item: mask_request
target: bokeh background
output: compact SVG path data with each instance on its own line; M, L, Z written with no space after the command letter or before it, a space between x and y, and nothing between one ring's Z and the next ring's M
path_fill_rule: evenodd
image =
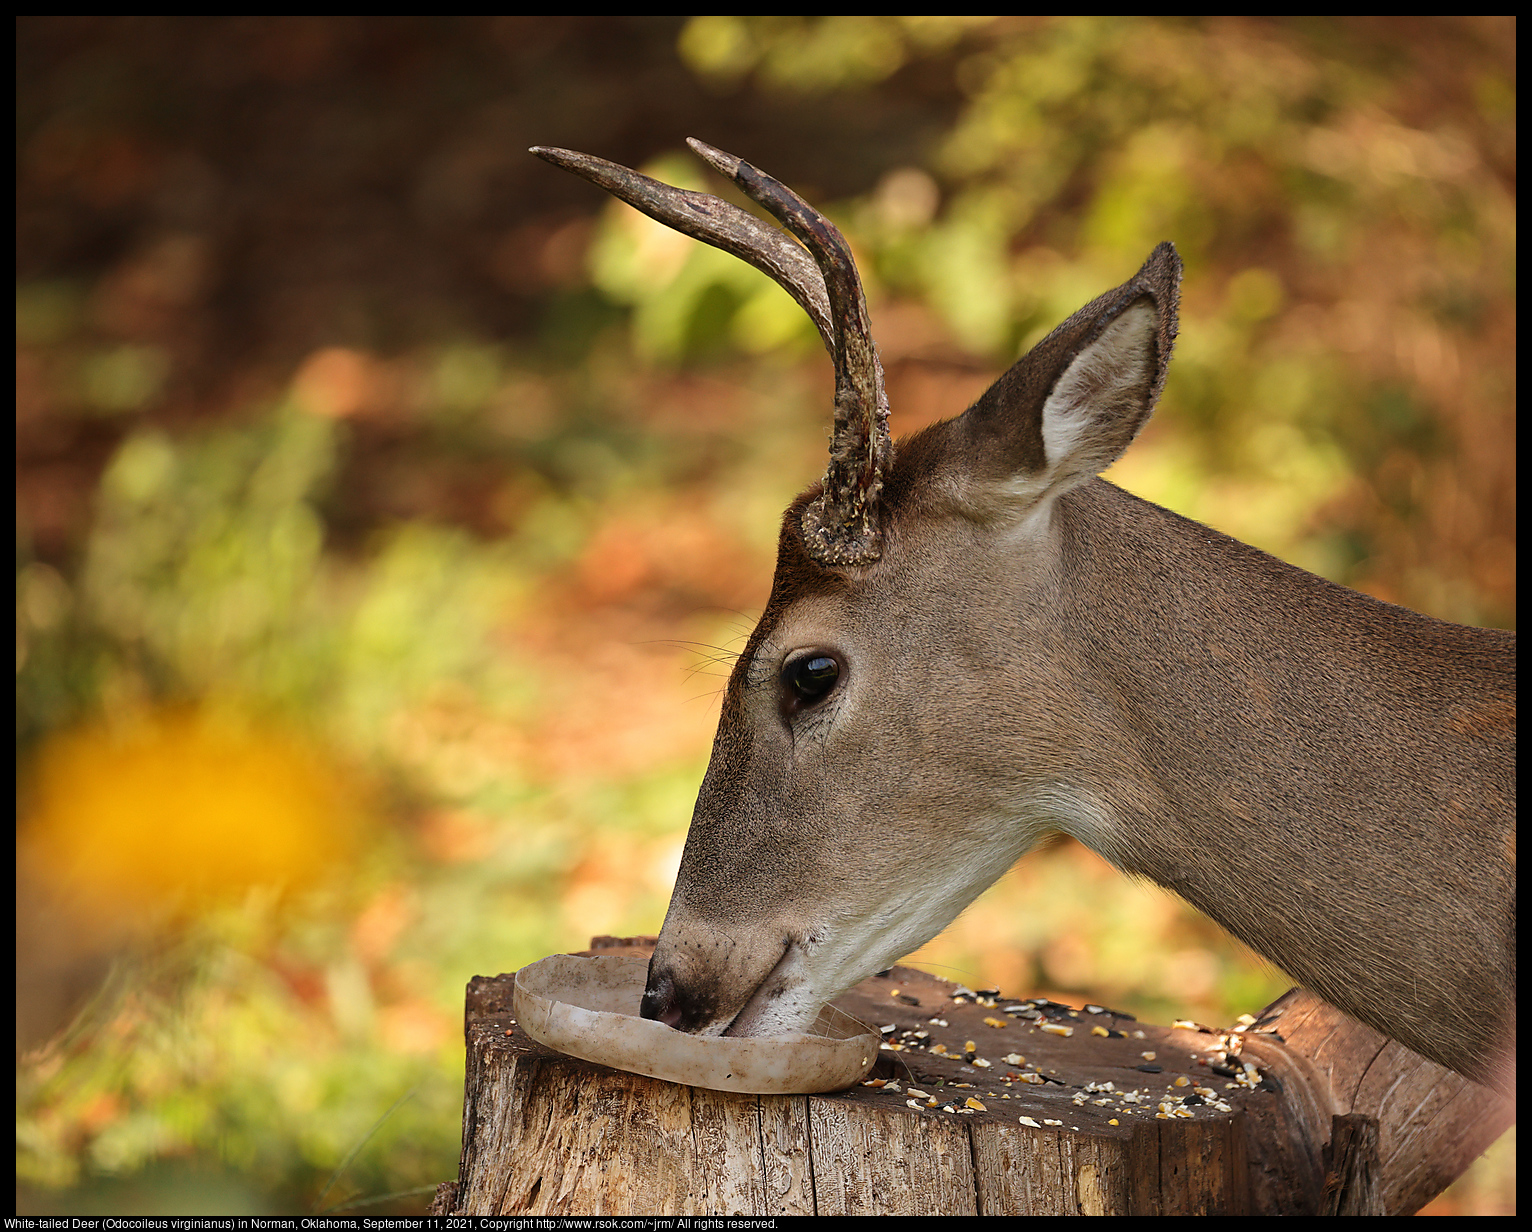
M57 18L18 19L17 538L18 859L17 1208L25 1213L416 1212L457 1168L464 982L613 934L658 930L729 666L767 595L779 509L822 469L831 377L813 329L781 291L739 262L661 229L524 152L534 142L584 149L692 187L725 191L684 149L689 134L746 157L828 209L860 258L899 433L961 410L1033 340L1173 238L1187 263L1181 341L1161 408L1113 481L1348 585L1453 621L1513 624L1515 23L1509 18ZM1145 1018L1226 1022L1283 991L1288 982L1170 897L1064 842L1030 857L915 960L967 984L1109 1003ZM1502 1213L1514 1207L1514 1142L1509 1135L1431 1210Z

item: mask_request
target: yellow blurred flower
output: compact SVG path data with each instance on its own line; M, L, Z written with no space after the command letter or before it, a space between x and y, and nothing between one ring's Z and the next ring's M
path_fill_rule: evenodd
M355 842L360 803L353 785L324 755L288 734L185 708L141 716L128 723L97 723L57 735L40 750L28 775L19 848L29 870L82 915L98 924L158 917L209 906L257 885L295 885L342 866Z

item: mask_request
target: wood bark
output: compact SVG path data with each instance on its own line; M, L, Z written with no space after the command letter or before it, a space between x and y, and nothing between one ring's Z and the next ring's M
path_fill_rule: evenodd
M997 1214L1408 1214L1435 1196L1513 1121L1514 1104L1392 1043L1299 989L1284 995L1247 1028L1157 1027L1109 1011L984 996L920 972L897 968L863 983L835 1004L883 1031L886 1046L870 1084L826 1095L784 1097L726 1094L626 1074L550 1051L520 1033L511 1015L512 976L475 977L468 989L463 1147L457 1181L438 1188L436 1214ZM596 938L593 952L648 954L653 938Z

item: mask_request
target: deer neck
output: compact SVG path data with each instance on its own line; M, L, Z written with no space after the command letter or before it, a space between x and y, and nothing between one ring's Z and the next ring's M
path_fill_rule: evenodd
M1396 666L1405 642L1429 665L1433 644L1494 634L1440 623L1339 587L1096 480L1060 500L1055 514L1071 652L1081 681L1081 727L1089 733L1075 768L1081 798L1075 835L1123 869L1167 886L1344 1008L1361 990L1382 989L1386 967L1409 966L1429 981L1431 965L1505 951L1501 922L1466 919L1459 904L1480 901L1473 883L1484 874L1474 861L1454 862L1454 836L1442 833L1446 814L1474 810L1475 787L1466 782L1449 729L1467 704L1460 670L1402 676ZM1421 883L1422 853L1432 853L1432 877ZM1414 773L1400 780L1400 763L1413 762Z

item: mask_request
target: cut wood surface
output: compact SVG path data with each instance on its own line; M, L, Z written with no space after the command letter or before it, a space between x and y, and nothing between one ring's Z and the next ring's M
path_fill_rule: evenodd
M1410 1213L1454 1179L1515 1117L1510 1102L1408 1052L1298 989L1243 1027L1224 1033L1195 1025L1153 1026L1104 1008L1007 997L898 967L864 982L834 1004L880 1030L886 1046L869 1082L835 1094L784 1097L719 1093L623 1073L551 1051L521 1033L511 1013L512 975L477 977L469 984L463 1152L457 1181L439 1188L434 1214L991 1214ZM653 938L596 938L591 953L648 955Z

